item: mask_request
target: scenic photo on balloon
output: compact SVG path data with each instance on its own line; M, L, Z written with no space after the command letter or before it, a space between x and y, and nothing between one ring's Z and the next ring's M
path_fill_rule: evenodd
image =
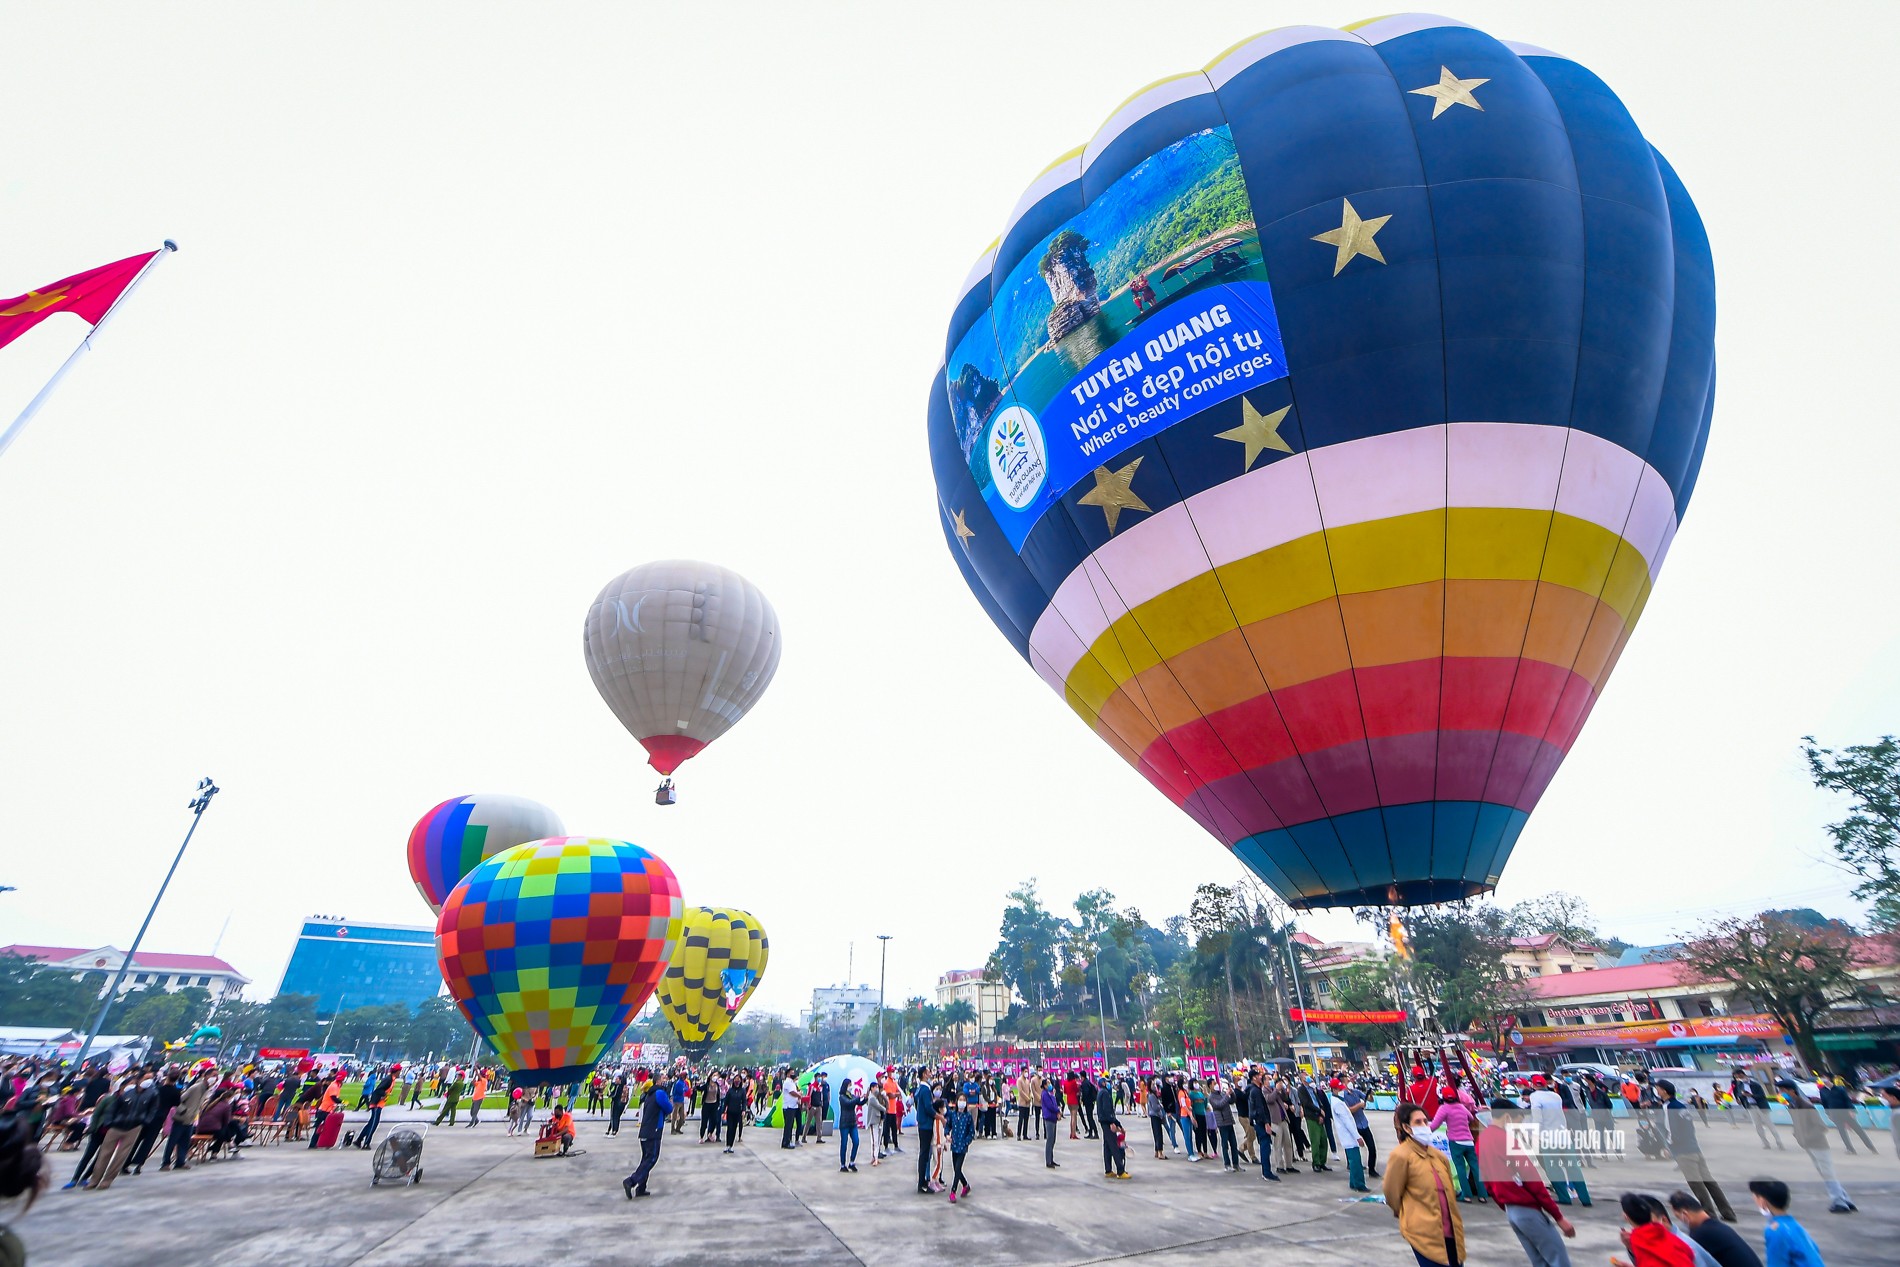
M927 431L945 542L979 604L1030 665L1110 747L1296 907L1434 902L1493 889L1528 816L1576 739L1645 605L1696 482L1713 402L1715 305L1711 251L1691 197L1605 83L1573 60L1443 19L1410 14L1343 30L1288 26L1235 46L1199 72L1164 79L1131 98L1092 139L1037 177L965 286L929 398Z
M660 1010L671 1026L682 1050L696 1060L723 1036L762 978L769 958L769 941L755 916L744 910L699 906L685 911L682 935L657 989Z
M648 763L665 778L655 799L662 804L674 803L673 772L736 724L760 698L777 671L781 650L777 615L762 592L737 572L709 563L673 559L636 566L606 584L588 611L582 638L589 675L615 716L649 753Z
M438 804L417 821L408 838L407 857L411 878L433 912L439 914L452 888L482 860L516 845L566 834L560 818L550 808L525 798L494 793L456 797Z
M683 911L678 881L665 861L634 844L604 838L562 837L517 845L480 863L449 895L437 923L437 954L452 1000L519 1086L571 1083L587 1075L655 990L681 936Z

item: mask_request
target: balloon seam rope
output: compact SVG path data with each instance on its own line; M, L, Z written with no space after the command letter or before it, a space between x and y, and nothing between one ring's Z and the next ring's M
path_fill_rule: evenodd
M1297 760L1317 803L1324 808L1324 798L1320 795L1317 782L1306 760L1306 754L1300 751L1298 744L1292 740L1292 728L1287 724L1284 711L1271 685L1270 679L1251 642L1246 636L1244 627L1240 621L1232 597L1218 571L1213 565L1212 559L1193 517L1190 498L1184 497L1182 501L1184 514L1209 560L1211 572L1233 619L1235 627L1241 634L1241 642L1246 648L1248 656L1255 668L1268 699L1287 734ZM1286 838L1306 864L1314 878L1321 881L1321 869L1313 857L1295 835L1263 788L1254 780L1252 771L1243 769L1248 781L1280 824L1279 829L1286 833ZM1346 860L1348 868L1356 883L1359 879L1357 869L1352 866L1343 841L1329 816L1327 820L1328 829L1333 834L1342 858ZM1310 446L1305 445L1304 424L1301 420L1299 424L1303 449L1296 459L1307 462L1310 476ZM1216 108L1220 113L1223 123L1231 128L1225 107L1216 88L1214 95ZM1289 397L1296 415L1300 412L1292 380L1290 375L1286 380ZM1163 456L1163 466L1167 468L1171 479L1174 473ZM1250 192L1248 198L1248 210L1251 215L1253 211ZM1236 767L1240 767L1239 759L1235 758ZM1243 170L1243 189L1245 182L1245 175ZM1157 455L1161 451L1157 444Z
M1193 518L1190 498L1184 495L1179 503L1204 557L1208 560L1208 572L1213 579L1227 606L1234 629L1240 636L1241 643L1247 648L1248 657L1253 663L1261 682L1261 686L1283 727L1286 726L1285 717L1267 679L1265 672L1245 635L1244 627L1239 620L1237 612L1209 552ZM1264 790L1256 781L1252 770L1243 765L1239 757L1233 751L1227 740L1214 726L1211 719L1178 678L1170 665L1169 670L1170 675L1181 689L1182 694L1194 707L1197 714L1208 723L1208 730L1220 744L1239 771L1274 816L1277 823L1282 819ZM1288 838L1305 861L1315 878L1319 878L1320 870L1313 858L1288 830ZM1157 445L1155 452L1159 464L1179 491L1181 485L1174 475L1172 468L1165 455ZM1302 771L1307 773L1309 785L1313 783L1310 772L1305 765L1303 755L1298 753L1296 745L1295 755L1300 757ZM1228 806L1228 812L1234 815L1237 826L1244 826L1238 815ZM1210 798L1221 799L1213 792L1211 783L1204 785L1209 791ZM1289 880L1289 887L1298 887L1290 883L1292 877L1287 877L1282 869L1282 878ZM1315 800L1319 800L1317 787L1314 785ZM1280 829L1287 830L1285 822L1280 822ZM1246 859L1241 858L1242 865L1247 866ZM1355 880L1358 880L1356 869L1353 873ZM1341 842L1342 856L1344 852L1343 842ZM1288 728L1289 739L1292 733ZM1231 845L1228 851L1233 852Z
M1626 507L1620 530L1617 535L1617 545L1598 585L1590 617L1576 643L1575 649L1572 653L1568 671L1571 676L1576 676L1576 665L1588 640L1590 631L1595 628L1602 608L1606 605L1603 600L1603 595L1606 591L1617 559L1621 557L1626 547L1632 549L1625 536L1642 483L1642 470L1639 469L1630 493L1630 501ZM1562 698L1563 687L1560 687L1557 697L1553 701L1542 730L1540 742L1549 745L1550 727L1556 717ZM1525 790L1529 785L1532 767L1527 767L1524 775L1520 780L1516 792L1510 800L1514 808L1518 800L1522 798ZM1594 707L1594 697L1600 697L1602 686L1607 683L1609 663L1606 660L1606 670L1602 679L1592 686L1590 706ZM1585 267L1587 280L1588 261L1587 247L1589 241L1587 223L1580 214L1580 227L1583 237ZM1577 366L1577 382L1581 379L1583 341L1581 335L1582 323L1580 314ZM1578 179L1578 196L1580 213L1584 210L1585 200L1581 178ZM1588 288L1586 280L1583 296L1581 312L1588 312ZM1634 456L1642 468L1648 468L1648 463L1644 457L1629 450L1624 450ZM1626 640L1633 627L1633 621L1625 620L1622 637ZM1672 287L1671 298L1673 328L1674 292L1673 287L1673 268L1671 274ZM1572 431L1577 430L1574 426L1575 398L1573 394L1572 413ZM1654 418L1652 415L1651 434L1653 438L1654 426ZM1496 863L1498 855L1494 852L1492 862ZM1552 525L1554 533L1555 512L1553 513ZM1486 869L1486 875L1491 874L1491 866ZM1660 410L1660 395L1657 402L1657 409ZM1540 578L1543 571L1540 563ZM1652 162L1654 152L1651 146ZM1546 555L1548 551L1548 539L1547 538ZM1665 211L1667 210L1665 194ZM1569 130L1566 124L1566 135ZM1567 678L1564 687L1568 686ZM1554 779L1554 768L1551 775Z
M1433 733L1433 795L1430 827L1426 848L1427 897L1433 895L1438 871L1437 846L1437 820L1439 809L1439 774L1444 731L1450 578L1450 527L1451 519L1450 438L1453 419L1449 390L1451 374L1448 349L1449 323L1446 311L1442 268L1434 269L1440 308L1441 397L1444 426L1444 510L1441 541L1440 624L1440 655L1438 661L1437 711ZM1390 62L1380 55L1406 118L1423 180L1425 165L1418 121L1405 99L1408 94L1399 83ZM1436 256L1436 208L1431 184L1425 184L1426 209ZM1390 822L1386 822L1389 851L1391 843ZM1396 887L1398 870L1394 857L1393 876Z
M1651 417L1649 441L1644 445L1644 454L1637 454L1627 449L1641 464L1631 491L1630 502L1626 508L1618 538L1617 546L1604 573L1589 620L1571 658L1570 675L1577 676L1576 666L1601 613L1606 604L1602 596L1606 592L1617 561L1627 549L1642 559L1642 553L1629 541L1627 533L1637 499L1640 494L1644 473L1655 469L1647 460L1648 451L1654 442L1655 431L1662 407L1662 392L1659 385L1655 408ZM1600 697L1622 648L1633 632L1636 616L1625 619L1616 644L1605 659L1603 673L1591 687L1590 698L1586 702L1586 709L1593 709L1595 703ZM1664 194L1664 212L1669 215L1671 231L1671 331L1673 336L1675 317L1675 300L1673 256L1674 238L1673 214L1669 213L1666 188ZM1551 727L1555 722L1562 693L1554 703L1543 729L1543 742L1550 744ZM1517 796L1521 798L1525 788L1529 786L1531 772L1528 768L1520 784ZM1646 578L1652 589L1656 577L1648 572L1649 560L1644 558ZM1579 374L1581 363L1581 338L1579 344ZM1666 380L1668 364L1666 360L1663 374ZM1581 205L1581 182L1579 182L1579 196ZM1651 145L1652 164L1655 150ZM1582 730L1580 721L1577 728L1578 734ZM1554 768L1552 774L1553 780L1556 772Z
M1479 805L1465 849L1465 866L1469 870L1471 855L1478 843L1478 820L1496 765L1505 732L1504 728L1515 693L1544 581L1543 577L1568 462L1568 449L1575 430L1577 393L1582 371L1584 318L1588 310L1589 239L1585 219L1586 209L1581 177L1576 172L1574 142L1569 152L1579 214L1579 256L1584 276L1579 304L1577 348L1573 363L1570 410L1564 427L1564 446L1551 496L1551 513L1536 575L1533 579L1531 600L1518 653L1512 665L1511 680L1493 739L1490 759L1486 762L1484 782L1478 787ZM1565 141L1571 142L1569 126L1546 81L1531 68L1553 111L1564 124ZM1493 873L1488 862L1483 873L1487 878ZM1494 848L1490 859L1495 862L1498 851Z

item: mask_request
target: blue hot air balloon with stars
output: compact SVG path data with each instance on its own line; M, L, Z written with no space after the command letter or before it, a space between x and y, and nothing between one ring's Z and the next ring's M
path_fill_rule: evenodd
M1713 266L1703 224L1683 184L1606 83L1571 58L1431 15L1398 15L1343 30L1288 26L1239 43L1196 72L1160 80L1119 107L1092 139L1038 176L967 280L928 399L928 435L941 522L954 562L993 623L1102 741L1296 906L1404 905L1488 891L1623 653L1691 498L1708 435L1715 383ZM993 686L977 705L1005 717L1026 680Z

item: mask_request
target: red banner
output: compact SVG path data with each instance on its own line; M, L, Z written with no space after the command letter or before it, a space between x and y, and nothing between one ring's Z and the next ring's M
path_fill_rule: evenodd
M1366 1011L1306 1009L1296 1007L1288 1009L1291 1019L1296 1022L1333 1023L1395 1024L1404 1022L1408 1017L1404 1010L1386 1011Z
M309 1054L309 1048L259 1047L257 1054L260 1059L291 1059L303 1057Z

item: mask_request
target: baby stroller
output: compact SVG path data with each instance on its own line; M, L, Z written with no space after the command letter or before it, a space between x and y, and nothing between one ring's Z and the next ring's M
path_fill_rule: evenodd
M394 1131L376 1146L373 1156L372 1187L387 1179L392 1181L406 1179L409 1184L417 1184L422 1176L421 1157L424 1140L423 1132L407 1128Z

